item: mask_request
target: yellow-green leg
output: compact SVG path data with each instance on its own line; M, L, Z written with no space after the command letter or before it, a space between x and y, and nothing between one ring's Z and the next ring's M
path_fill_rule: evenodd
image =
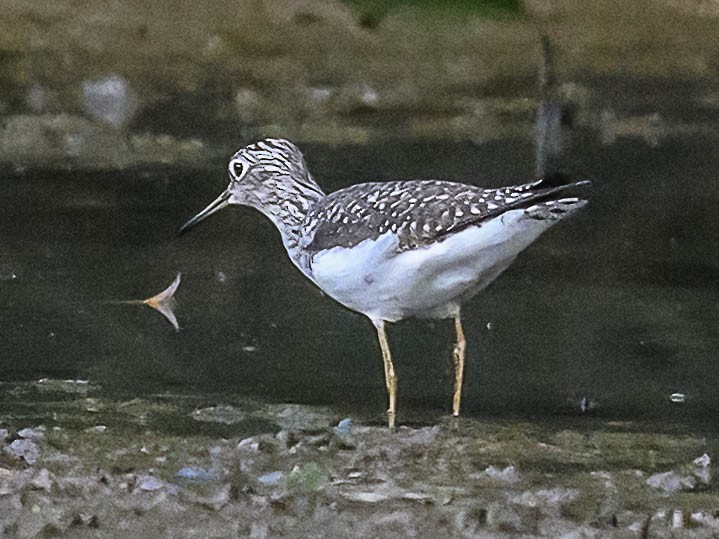
M460 410L462 392L463 376L465 359L466 343L461 321L461 315L458 310L454 317L457 340L453 350L453 360L455 375L455 380L453 400L453 416L459 416Z
M375 324L377 329L378 337L382 353L385 373L386 385L389 397L389 406L387 411L388 423L389 428L395 428L396 411L397 378L392 360L389 346L385 330L384 321Z

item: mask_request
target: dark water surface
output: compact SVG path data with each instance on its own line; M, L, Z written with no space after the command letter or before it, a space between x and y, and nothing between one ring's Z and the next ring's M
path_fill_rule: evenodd
M44 378L87 378L111 395L140 396L167 390L211 396L218 393L285 402L320 403L336 408L339 416L365 413L380 417L386 401L382 366L374 331L367 320L326 298L291 265L271 224L257 212L244 208L228 208L182 237L174 237L179 226L217 196L226 184L224 162L193 170L163 168L93 173L56 170L4 174L0 186L0 378L6 382ZM644 419L712 425L718 411L719 193L717 139L700 134L670 137L655 148L638 139L622 139L604 147L593 135L579 133L571 149L570 168L594 181L586 196L592 201L581 213L544 234L498 281L464 308L464 319L469 348L463 411L470 416L503 413L560 417L579 413L578 401L584 396L600 404L594 413L607 418ZM442 178L490 186L525 181L532 176L534 151L530 142L504 140L479 146L448 141L353 147L302 146L312 172L327 192L362 181L396 178ZM445 321L406 321L389 328L399 379L400 418L445 413L450 409L452 324ZM145 298L165 288L179 270L183 275L176 312L182 329L178 334L162 316L146 307L111 304L108 300ZM668 398L676 391L687 395L685 404L672 404Z

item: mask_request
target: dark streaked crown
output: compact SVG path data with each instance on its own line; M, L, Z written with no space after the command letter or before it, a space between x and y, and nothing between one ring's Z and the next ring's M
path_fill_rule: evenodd
M309 173L300 150L290 141L283 139L265 139L241 148L233 155L228 164L228 172L230 179L228 190L232 195L230 203L252 206L259 210L271 219L278 227L285 238L296 237L298 225L303 222L310 207L326 196Z

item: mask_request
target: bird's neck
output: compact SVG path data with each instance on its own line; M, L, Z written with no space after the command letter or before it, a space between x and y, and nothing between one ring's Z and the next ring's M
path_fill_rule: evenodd
M309 175L302 182L294 181L290 184L282 184L274 189L271 203L265 203L256 207L271 220L280 233L284 245L293 262L304 271L303 266L298 260L301 254L300 244L302 237L302 228L310 209L323 200L327 196Z

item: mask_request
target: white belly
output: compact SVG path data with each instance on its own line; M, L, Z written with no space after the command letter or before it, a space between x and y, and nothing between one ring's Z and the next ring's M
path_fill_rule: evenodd
M446 318L456 312L460 303L490 284L503 270L507 268L518 254L555 222L548 220L540 221L527 218L524 210L512 210L485 223L480 227L469 227L429 246L396 253L397 239L389 233L374 240L366 240L351 248L335 247L314 256L311 265L312 279L329 295L348 308L362 313L374 320L396 321L410 316Z

